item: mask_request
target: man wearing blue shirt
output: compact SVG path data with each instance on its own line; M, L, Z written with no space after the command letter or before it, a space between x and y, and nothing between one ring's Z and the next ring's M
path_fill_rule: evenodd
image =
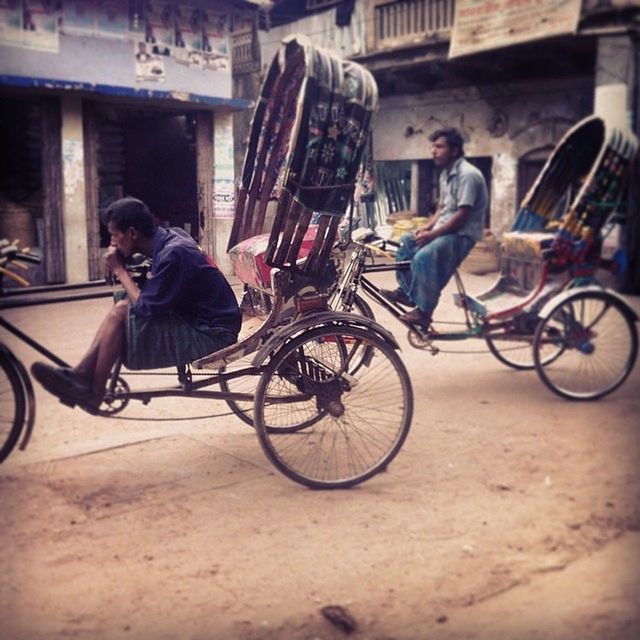
M394 290L383 290L383 294L392 301L415 308L399 317L406 322L428 328L442 290L476 242L482 238L488 203L487 187L481 171L464 159L463 138L456 128L437 129L431 136L434 164L441 169L439 207L433 219L428 224L402 236L396 261L411 261L411 269L397 271L399 288Z
M190 236L181 230L157 227L147 206L138 199L127 197L112 203L106 211L106 220L112 243L105 257L108 272L119 279L129 299L117 301L102 323L89 349L78 365L72 368L53 367L44 363L33 363L32 373L47 390L70 404L78 403L89 409L98 408L104 396L106 382L116 360L121 356L128 369L158 368L184 364L235 343L240 328L241 316L234 294L224 276ZM151 272L143 288L138 288L125 266L125 259L137 252L152 258Z

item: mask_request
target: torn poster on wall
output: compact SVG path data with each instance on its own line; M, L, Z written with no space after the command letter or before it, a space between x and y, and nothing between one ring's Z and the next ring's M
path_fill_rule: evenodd
M229 24L228 13L219 10L205 9L203 12L203 37L204 63L206 68L217 70L230 70L229 49Z
M174 9L173 4L154 0L149 0L146 5L146 33L145 38L146 42L151 44L153 53L165 55L171 55L173 47L175 43L175 32Z
M150 81L163 82L166 78L164 56L154 53L153 49L154 45L143 41L135 42L135 65L136 81Z
M47 0L0 0L0 44L36 50L55 52L59 52L59 33L58 29L59 17L58 3Z

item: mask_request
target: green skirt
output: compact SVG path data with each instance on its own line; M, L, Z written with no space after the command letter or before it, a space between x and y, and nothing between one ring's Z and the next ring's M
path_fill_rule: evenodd
M168 312L160 317L148 319L139 317L131 313L131 306L128 313L126 350L124 364L130 370L162 368L186 364L237 342L237 335L226 327L215 327L204 325L193 325L174 312Z

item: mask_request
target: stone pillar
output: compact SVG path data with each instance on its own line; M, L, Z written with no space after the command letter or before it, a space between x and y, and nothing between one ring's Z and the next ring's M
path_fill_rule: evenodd
M519 205L517 201L517 190L518 160L507 153L497 153L493 156L491 183L491 211L490 228L499 237L512 226L515 214Z
M232 227L235 209L234 162L233 117L232 112L221 112L217 111L214 115L213 140L213 218L211 222L212 240L212 255L222 272L230 276L233 272L233 268L227 256L227 245Z
M64 252L66 272L66 282L71 283L83 282L89 280L84 169L83 131L82 120L82 99L74 95L63 95L61 103L61 117L63 202Z
M598 40L594 103L594 113L612 124L632 126L632 108L635 86L638 81L636 75L633 42L628 34L601 36Z

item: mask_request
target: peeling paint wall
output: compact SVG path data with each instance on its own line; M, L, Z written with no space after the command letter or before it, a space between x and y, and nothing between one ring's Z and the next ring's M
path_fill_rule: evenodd
M89 280L88 263L87 221L85 207L84 158L82 119L82 101L78 96L66 95L62 99L62 164L63 186L63 215L66 282L73 283Z
M592 112L593 90L593 77L578 77L559 81L541 81L435 91L417 95L400 95L382 99L374 130L374 153L376 161L431 159L429 135L442 126L456 126L466 138L465 152L468 157L492 157L491 212L491 226L494 233L500 234L511 227L518 205L517 198L517 168L519 159L530 151L549 145L554 145L571 125Z

